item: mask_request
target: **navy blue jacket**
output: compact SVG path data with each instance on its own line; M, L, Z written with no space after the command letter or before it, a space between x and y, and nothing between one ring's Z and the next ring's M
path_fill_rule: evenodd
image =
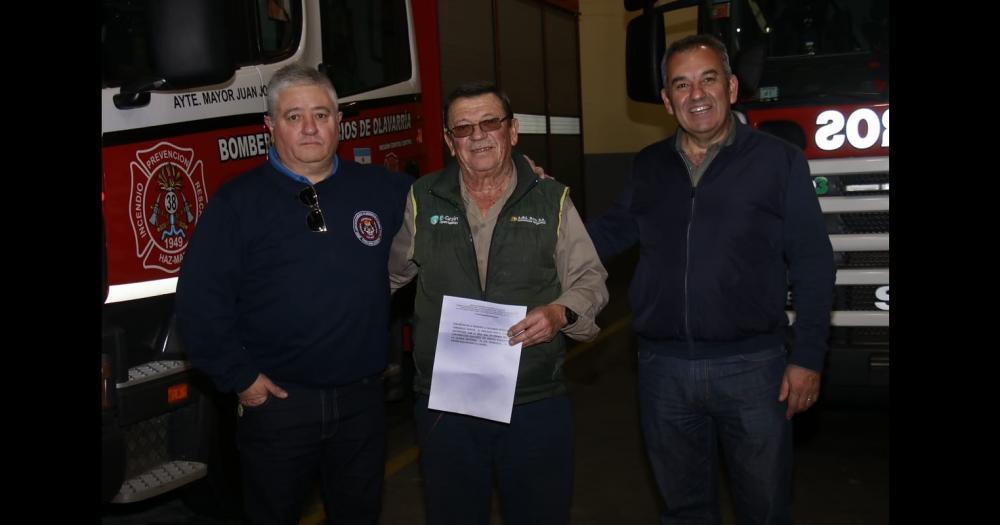
M315 185L328 231L324 233L311 232L306 219L309 210L297 197L307 183L288 177L268 161L222 186L211 198L186 251L177 288L176 315L183 342L193 364L208 374L222 391L240 392L250 386L261 371L279 385L286 383L312 387L343 385L382 372L386 364L390 296L386 266L392 239L401 225L411 177L341 159L334 174ZM377 215L377 222L362 219Z
M710 358L762 350L783 344L788 323L785 311L787 289L790 284L796 313L794 350L789 362L817 371L822 370L827 345L835 272L831 245L803 152L792 144L737 123L733 144L722 147L695 189L675 145L676 135L645 148L634 158L632 176L620 198L606 214L586 225L602 260L640 243L640 256L629 292L635 332L659 352L690 359Z

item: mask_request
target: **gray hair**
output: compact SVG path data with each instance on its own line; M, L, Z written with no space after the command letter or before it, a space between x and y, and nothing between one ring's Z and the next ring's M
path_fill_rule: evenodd
M338 100L336 91L331 81L327 75L317 70L298 63L293 63L279 69L272 77L268 85L267 99L267 113L272 118L276 118L275 111L279 94L287 87L300 86L319 86L327 89L334 104L334 112L338 107Z
M660 65L662 85L665 89L667 86L667 64L670 58L677 53L690 51L700 47L706 47L716 52L721 60L726 80L732 76L732 71L729 56L726 47L719 39L712 35L708 34L699 34L686 37L671 44L664 55Z

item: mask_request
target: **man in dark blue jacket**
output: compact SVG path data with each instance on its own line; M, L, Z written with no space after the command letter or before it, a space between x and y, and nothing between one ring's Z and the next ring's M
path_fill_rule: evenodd
M639 390L641 421L648 454L665 506L660 523L719 523L717 446L721 440L739 521L758 523L791 523L792 416L809 408L817 399L827 343L835 271L830 243L804 155L796 146L739 123L730 110L739 90L724 45L712 36L697 35L673 43L664 57L662 98L668 111L680 124L676 135L644 148L634 160L631 180L611 211L586 226L603 260L639 242L641 255L629 290L634 326L639 342ZM790 285L796 313L794 349L789 356L784 346L788 321L784 307Z
M248 523L298 525L303 501L314 481L322 479L324 504L329 523L378 523L385 454L384 403L380 375L386 365L390 295L387 265L390 243L402 222L406 194L412 181L408 176L337 158L339 113L334 88L326 76L312 68L292 64L276 72L269 85L267 123L274 140L268 161L222 186L212 197L187 250L178 283L176 313L183 341L194 365L212 378L220 390L238 393L240 408L238 434Z

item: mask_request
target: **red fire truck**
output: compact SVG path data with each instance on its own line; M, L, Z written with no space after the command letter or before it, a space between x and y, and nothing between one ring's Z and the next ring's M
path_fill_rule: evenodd
M337 89L343 118L338 156L420 176L442 167L444 155L441 109L441 92L469 79L494 80L518 101L521 140L519 148L569 184L581 180L582 148L580 121L576 0L496 0L489 2L458 0L102 0L102 198L104 287L102 361L102 446L103 502L134 503L180 487L193 510L208 512L235 505L237 459L230 432L236 421L234 396L219 395L206 378L190 367L174 329L173 300L177 276L188 241L212 193L227 180L264 161L271 140L263 124L267 83L276 69L295 61L327 72Z
M801 147L807 157L833 246L837 265L834 311L831 317L831 350L824 373L824 401L888 404L889 358L889 21L888 0L680 0L655 6L653 0L624 0L626 10L643 12L629 23L626 52L629 96L637 101L660 103L660 63L666 47L664 18L676 17L679 9L696 9L699 33L712 33L725 43L741 88L735 109L740 118L753 127L777 135ZM789 307L795 299L790 293Z

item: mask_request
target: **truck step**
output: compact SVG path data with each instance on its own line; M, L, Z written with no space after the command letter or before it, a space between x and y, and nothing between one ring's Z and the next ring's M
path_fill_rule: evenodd
M172 490L203 477L207 474L207 465L203 463L190 461L170 461L153 468L146 472L124 481L117 495L111 501L115 503L130 503L144 500Z
M128 382L116 384L117 388L125 388L182 372L191 368L190 362L181 360L166 360L162 361L153 361L130 368L128 372L129 378Z

